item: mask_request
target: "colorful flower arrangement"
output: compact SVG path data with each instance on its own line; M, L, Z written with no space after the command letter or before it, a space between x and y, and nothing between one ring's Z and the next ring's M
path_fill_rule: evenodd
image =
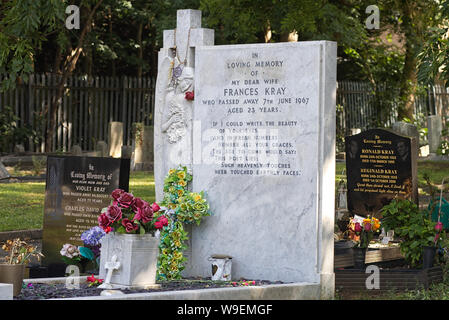
M361 221L359 219L351 218L349 225L349 230L356 236L352 238L356 243L355 247L362 248L368 248L369 244L373 237L375 232L379 232L381 225L380 220L376 218L368 216Z
M100 252L101 245L100 240L106 233L101 227L95 226L90 229L83 232L81 236L84 246L76 246L72 244L68 243L64 244L60 252L62 259L66 264L71 265L81 265L82 269L84 269L86 264L91 261L95 267L93 268L98 268L99 264Z
M187 191L188 183L192 181L192 176L185 166L177 169L171 169L164 181L164 198L161 204L165 210L164 214L169 220L168 225L161 230L160 243L159 247L160 253L158 263L158 279L170 280L181 278L181 273L184 268L184 264L186 260L182 253L187 247L185 242L188 238L183 223L190 224L195 223L199 225L203 217L210 215L208 202L204 199L204 192L196 193Z
M106 208L104 208L98 218L98 225L107 233L113 231L118 233L137 234L153 233L168 225L168 220L162 213L158 204L156 203L151 204L121 189L116 189L111 193L112 201L111 205Z

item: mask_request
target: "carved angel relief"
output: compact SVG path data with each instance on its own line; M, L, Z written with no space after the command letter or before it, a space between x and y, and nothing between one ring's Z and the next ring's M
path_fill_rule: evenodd
M193 68L187 67L183 68L181 73L174 73L167 86L165 96L165 103L162 122L162 132L166 134L168 142L173 144L179 142L186 134L191 121L191 102L185 99L185 93L188 91L193 91L193 78L194 72Z

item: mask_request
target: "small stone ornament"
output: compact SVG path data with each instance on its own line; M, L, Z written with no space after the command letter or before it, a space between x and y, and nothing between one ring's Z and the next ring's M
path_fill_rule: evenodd
M113 289L113 286L110 284L112 276L112 272L115 270L119 269L121 265L121 263L117 261L117 255L113 255L111 259L111 261L105 263L105 269L108 269L105 281L99 286L98 287L98 288L107 289Z
M124 293L122 291L118 290L103 290L100 294L100 296L109 296L120 295L124 295Z

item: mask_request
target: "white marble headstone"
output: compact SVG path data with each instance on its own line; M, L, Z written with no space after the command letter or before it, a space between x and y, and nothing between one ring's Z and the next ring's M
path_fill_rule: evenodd
M232 278L277 280L289 282L329 283L328 289L333 292L333 243L335 176L336 43L326 41L286 43L214 46L198 47L195 56L195 95L193 121L193 191L205 191L214 216L206 217L200 226L192 231L192 255L187 274L194 276L210 276L210 263L206 258L217 252L231 256L233 260Z
M192 165L192 124L193 102L185 100L185 91L195 91L193 84L195 50L202 45L214 45L214 30L201 28L201 11L197 10L186 9L177 11L177 25L175 30L165 30L163 36L163 46L159 52L158 59L158 72L155 96L154 135L154 169L156 200L161 201L163 197L163 188L164 180L170 169L175 169L180 165L186 166L190 169ZM176 86L169 85L174 68L179 67L184 68L180 78L191 76L192 86L187 88L181 82Z

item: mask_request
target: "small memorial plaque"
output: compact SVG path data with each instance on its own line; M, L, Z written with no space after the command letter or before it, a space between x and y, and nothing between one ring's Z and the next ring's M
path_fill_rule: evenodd
M97 157L58 156L49 156L47 160L46 194L45 199L43 233L43 252L44 256L43 265L61 264L60 250L65 243L76 245L83 245L80 236L83 232L98 224L97 218L103 208L108 206L111 200L110 195L114 189L119 188L128 191L129 183L130 159L124 159L105 158Z
M417 178L417 151L415 138L398 135L390 131L382 129L371 129L352 136L345 137L348 193L348 208L352 213L364 216L371 215L379 216L378 212L394 198L408 199L417 203L418 199Z

